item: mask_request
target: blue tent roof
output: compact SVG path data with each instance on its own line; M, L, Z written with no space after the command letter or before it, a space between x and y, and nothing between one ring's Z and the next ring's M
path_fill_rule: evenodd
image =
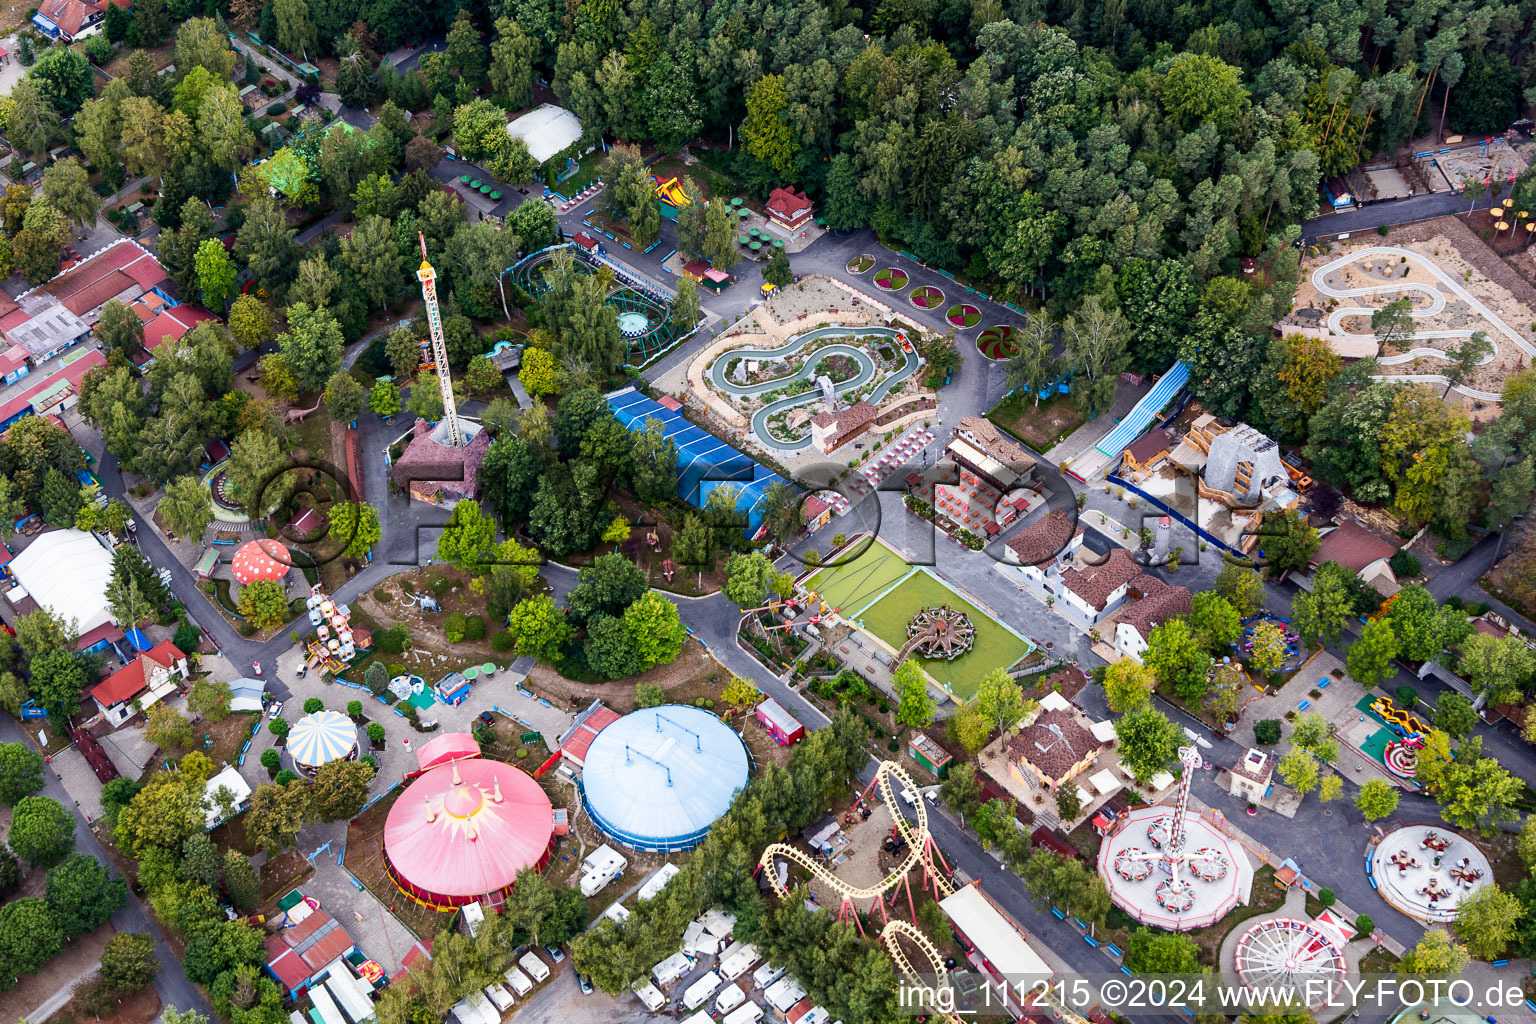
M592 819L608 836L633 848L649 850L683 850L697 845L747 782L751 762L746 747L734 730L708 711L685 705L668 705L631 713L603 728L592 741L585 756L581 779L582 801Z
M606 396L615 417L630 430L644 430L647 418L661 422L665 434L678 448L678 496L695 507L702 507L712 492L722 486L733 486L740 492L736 508L747 516L747 535L752 536L760 527L763 515L762 504L767 489L775 482L789 484L784 479L723 440L692 424L678 411L670 410L630 387Z
M127 638L138 652L144 652L151 649L153 645L139 628L136 627L128 631Z
M1186 363L1176 362L1169 370L1137 404L1129 414L1094 446L1100 453L1112 458L1119 456L1128 445L1146 431L1160 411L1167 406L1188 381L1189 369Z

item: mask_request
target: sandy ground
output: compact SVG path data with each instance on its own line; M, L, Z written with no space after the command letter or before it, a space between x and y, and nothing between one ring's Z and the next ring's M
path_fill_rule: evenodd
M1533 307L1485 274L1480 265L1483 259L1498 259L1491 251L1467 253L1444 232L1422 239L1401 238L1395 231L1385 240L1373 234L1331 248L1328 252L1304 259L1296 300L1296 309L1321 309L1325 314L1343 302L1320 294L1312 283L1311 271L1346 252L1380 244L1397 245L1418 252L1461 281L1466 289L1496 312L1506 324L1529 341L1536 342ZM1329 276L1329 284L1339 288L1358 288L1395 282L1415 283L1435 287L1434 279L1425 269L1384 257L1372 257L1344 266ZM1488 321L1454 296L1447 295L1446 305L1438 315L1416 319L1416 330L1485 330L1492 337L1499 337ZM1507 343L1500 348L1500 358L1475 369L1467 384L1481 390L1500 391L1506 376L1526 366L1523 355ZM1433 374L1443 371L1445 363L1435 359L1418 359L1391 367L1393 373ZM1388 294L1350 298L1348 304L1380 308L1400 295ZM1459 344L1460 339L1414 339L1412 346L1449 350ZM1371 330L1368 316L1347 318L1344 327L1363 334ZM1407 294L1418 310L1428 306L1428 296ZM1303 319L1293 313L1285 322L1317 324L1318 319Z

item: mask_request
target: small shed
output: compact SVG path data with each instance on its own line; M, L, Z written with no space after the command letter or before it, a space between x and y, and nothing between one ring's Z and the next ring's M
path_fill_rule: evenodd
M767 698L758 705L755 712L756 719L773 737L780 746L791 745L804 737L805 727L773 698Z
M917 764L937 778L942 778L947 771L953 756L924 733L917 733L908 742L908 752Z
M193 572L200 577L206 579L211 577L220 562L217 550L210 548L205 550L193 567Z
M443 703L453 706L460 704L469 695L471 688L470 682L460 672L450 672L441 678L434 686L438 697Z

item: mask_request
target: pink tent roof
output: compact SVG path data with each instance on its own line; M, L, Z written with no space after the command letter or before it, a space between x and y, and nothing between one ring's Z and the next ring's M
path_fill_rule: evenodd
M249 542L238 549L231 562L232 573L239 583L247 584L257 580L278 580L283 578L291 568L292 560L287 548L276 540L263 538Z
M432 739L421 746L417 752L419 770L423 772L440 764L453 760L465 760L481 757L479 744L470 733L446 733Z
M386 858L398 882L455 905L508 888L522 869L539 865L553 840L552 804L532 777L521 769L499 762L477 759L440 765L417 778L398 799L387 817L384 838Z

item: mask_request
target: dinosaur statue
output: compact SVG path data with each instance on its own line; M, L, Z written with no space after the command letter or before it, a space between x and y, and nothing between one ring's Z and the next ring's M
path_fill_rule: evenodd
M323 399L317 399L316 404L308 409L290 409L285 412L285 424L292 425L301 422L310 414L319 409Z

